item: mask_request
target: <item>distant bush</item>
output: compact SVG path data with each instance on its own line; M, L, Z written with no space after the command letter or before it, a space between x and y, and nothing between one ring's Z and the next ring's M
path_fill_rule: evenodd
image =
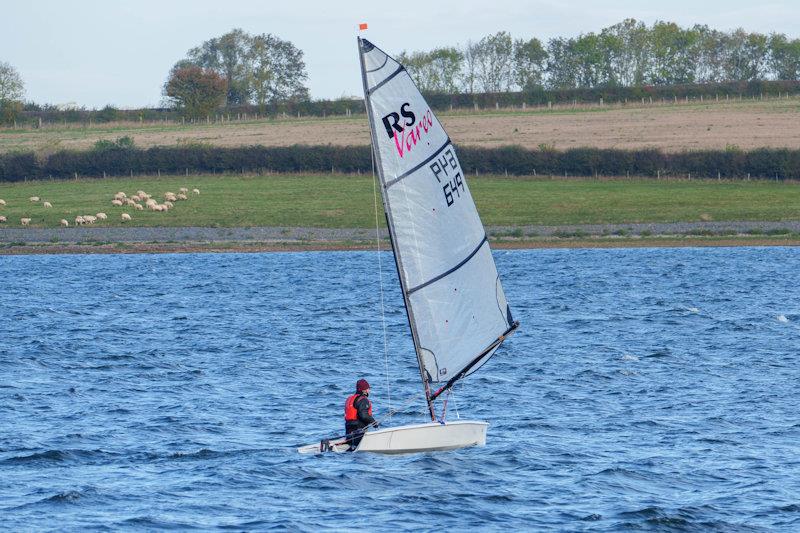
M0 155L0 181L16 181L35 178L67 178L75 175L90 176L195 172L199 173L264 172L338 172L342 173L371 172L370 146L312 146L270 147L256 146L231 148L189 144L180 146L136 149L128 136L112 141L99 141L91 151L59 151L39 161L32 153L15 153ZM561 151L550 148L532 150L512 146L493 148L462 147L458 152L462 167L467 174L542 175L576 177L624 176L702 178L739 178L800 179L800 149L711 150L669 153L649 149L635 150L576 148Z
M133 149L135 145L133 139L129 136L119 137L116 141L106 140L98 140L94 145L94 150L96 151L120 149Z

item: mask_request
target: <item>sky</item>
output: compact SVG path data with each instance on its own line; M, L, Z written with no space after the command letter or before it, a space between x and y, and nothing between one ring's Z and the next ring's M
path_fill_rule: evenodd
M765 33L778 32L800 37L800 13L795 0L768 0L758 3L747 0L673 0L669 2L642 0L488 0L374 0L370 2L343 0L224 0L70 0L6 0L0 20L0 62L10 63L20 72L26 87L25 100L39 103L70 104L99 109L108 104L121 108L155 107L162 103L162 86L171 67L193 47L237 27L253 34L271 33L294 44L304 52L311 97L318 100L361 95L361 82L355 38L360 21L370 25L363 35L391 54L462 44L502 30L516 38L572 36L601 29L630 17L652 24L656 20L672 21L686 27L699 23L724 31L738 28Z

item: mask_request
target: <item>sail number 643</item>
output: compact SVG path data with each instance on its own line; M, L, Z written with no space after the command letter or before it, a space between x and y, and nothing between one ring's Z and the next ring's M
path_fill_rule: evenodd
M462 175L454 153L452 147L448 147L441 156L437 157L429 166L434 175L439 183L443 185L442 189L448 208L455 202L454 193L459 199L461 192L465 192L465 187Z

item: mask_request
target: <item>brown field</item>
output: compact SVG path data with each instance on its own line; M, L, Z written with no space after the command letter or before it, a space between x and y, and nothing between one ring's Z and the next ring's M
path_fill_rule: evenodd
M800 148L800 98L758 101L690 103L618 106L565 106L543 109L440 113L440 117L451 137L457 144L489 147L507 145L519 145L533 149L544 144L560 149L575 147L626 148L657 148L667 151L702 149L723 149L730 145L745 149L764 147ZM355 115L350 117L296 118L213 124L185 125L170 123L96 125L92 127L47 126L41 129L0 130L0 153L18 150L31 150L41 153L49 153L62 149L88 149L99 139L113 140L126 135L132 137L138 147L164 146L199 143L221 146L239 146L252 145L283 146L297 144L326 145L365 145L370 143L365 115Z

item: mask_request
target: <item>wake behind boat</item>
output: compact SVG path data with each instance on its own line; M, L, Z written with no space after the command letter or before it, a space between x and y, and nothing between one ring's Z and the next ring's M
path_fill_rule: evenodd
M446 402L438 421L434 401L450 390L457 381L476 371L492 357L503 342L520 325L513 318L500 281L485 232L451 141L403 66L367 40L359 38L358 42L365 99L370 125L372 150L377 164L385 215L431 422L366 432L356 450L391 454L449 450L485 444L488 423L477 421L445 422ZM344 438L334 438L298 448L301 453L346 450L349 446Z

